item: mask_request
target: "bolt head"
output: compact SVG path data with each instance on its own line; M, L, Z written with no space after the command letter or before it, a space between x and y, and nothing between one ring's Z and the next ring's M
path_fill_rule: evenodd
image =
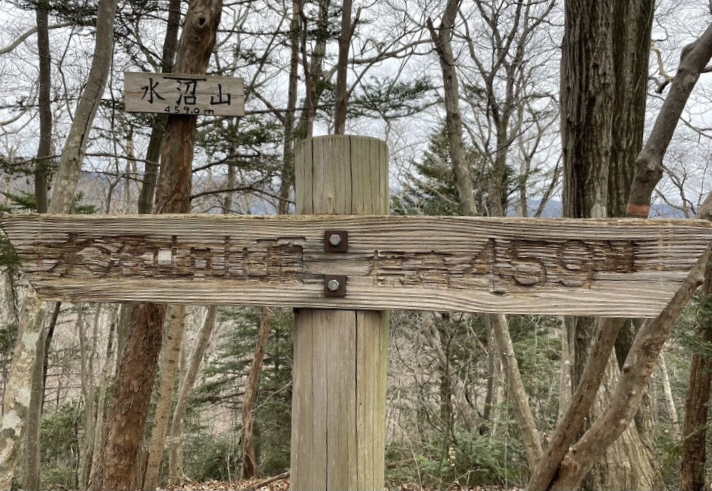
M340 284L338 280L332 279L327 284L327 286L328 290L334 292L338 290L340 286Z
M341 242L342 240L340 235L336 234L332 234L329 238L329 243L333 246L338 246Z

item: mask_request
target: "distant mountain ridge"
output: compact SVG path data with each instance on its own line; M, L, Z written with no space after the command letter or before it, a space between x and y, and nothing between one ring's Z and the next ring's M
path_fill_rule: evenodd
M651 207L650 218L685 219L684 213L679 209L664 203L654 203ZM545 205L540 218L557 218L562 216L563 212L563 203L559 200L549 200ZM540 205L541 200L528 200L528 206L529 216L533 216ZM514 207L508 209L508 216L515 216Z

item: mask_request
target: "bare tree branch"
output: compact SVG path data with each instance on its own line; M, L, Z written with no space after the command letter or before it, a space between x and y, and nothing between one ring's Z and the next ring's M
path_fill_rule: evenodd
M35 34L38 30L37 25L27 31L21 35L13 42L9 45L3 48L0 48L0 55L4 55L10 53L31 36ZM50 25L47 29L56 29L71 26L71 23L63 23L59 24Z

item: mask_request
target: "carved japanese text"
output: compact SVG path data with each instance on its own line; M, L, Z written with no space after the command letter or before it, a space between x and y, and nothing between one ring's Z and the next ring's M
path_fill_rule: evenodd
M631 241L587 241L573 240L553 242L524 240L502 240L488 239L477 253L465 254L446 253L433 251L423 252L374 251L370 274L376 286L393 287L446 287L463 288L474 287L487 288L494 293L505 293L513 288L517 290L540 287L552 283L574 288L589 288L596 275L602 273L632 273L636 271L635 258L636 244Z
M75 276L86 276L100 278L169 278L198 280L211 279L227 279L259 282L302 283L298 276L304 272L303 246L299 244L300 238L281 238L258 241L259 245L252 248L234 243L228 235L212 246L200 245L190 245L174 236L165 239L147 238L143 236L124 236L119 240L109 237L97 237L81 238L75 233L69 233L66 241L36 246L48 249L42 253L42 259L35 271L58 277Z

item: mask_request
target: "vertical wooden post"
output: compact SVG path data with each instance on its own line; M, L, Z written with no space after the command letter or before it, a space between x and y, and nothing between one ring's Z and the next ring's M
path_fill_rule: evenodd
M294 335L291 465L291 490L375 490L384 488L386 373L388 337L388 316L386 311L297 310ZM388 214L388 153L386 143L372 138L340 135L307 139L296 148L295 171L297 214Z

